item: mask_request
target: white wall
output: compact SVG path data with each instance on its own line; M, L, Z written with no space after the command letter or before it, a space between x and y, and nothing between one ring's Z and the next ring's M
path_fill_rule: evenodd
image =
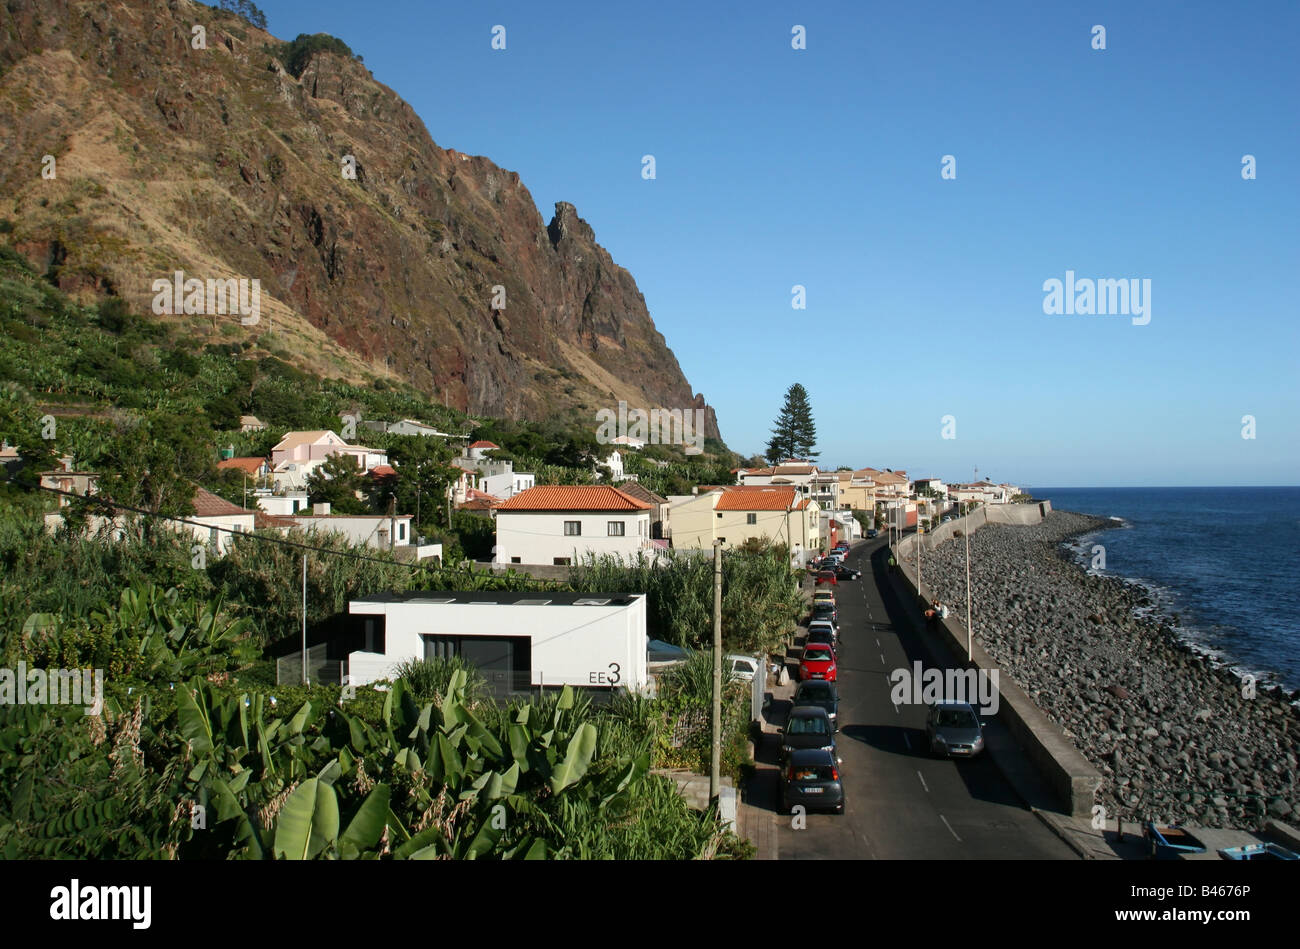
M271 515L288 515L311 510L307 495L304 491L299 493L276 495L260 495L255 498L257 504L262 511ZM295 511L294 501L299 502Z
M607 686L616 674L620 680L614 684L639 692L647 683L647 645L645 596L633 596L631 604L602 606L546 604L534 605L467 603L442 604L416 601L385 603L360 600L349 603L350 614L385 615L385 652L382 656L362 651L350 653L348 670L355 685L391 676L398 663L424 657L423 634L467 636L527 636L531 641L531 685ZM520 594L507 592L502 596L514 599Z
M569 557L575 563L589 552L598 555L611 554L632 561L643 548L649 556L654 552L644 545L650 539L650 511L572 512L538 512L498 510L495 521L496 525L497 563L510 564L515 556L521 564L551 565L556 557ZM566 536L564 530L565 521L580 521L581 536ZM608 536L609 521L624 521L624 536Z
M300 527L309 531L314 529L323 533L336 533L345 536L353 544L361 544L378 549L387 549L392 546L410 545L413 541L410 515L396 517L397 536L391 537L381 546L379 530L391 530L390 517L377 515L329 515L320 517L299 515L287 517Z

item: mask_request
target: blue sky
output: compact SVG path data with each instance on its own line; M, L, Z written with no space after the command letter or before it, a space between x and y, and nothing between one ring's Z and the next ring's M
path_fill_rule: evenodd
M1294 52L1300 5L1288 2L816 3L691 4L342 2L333 0L265 0L272 33L332 32L361 54L376 77L412 104L439 145L485 156L522 176L547 221L557 200L571 201L618 263L631 272L690 383L714 405L727 444L745 454L762 451L788 384L801 381L811 394L823 464L905 468L912 474L968 480L975 465L995 479L1035 485L1300 484L1300 174L1300 59ZM1136 327L1127 316L1045 315L1043 282L1076 277L1151 279L1151 322ZM795 284L807 287L807 310L790 308ZM790 48L795 23L807 28L807 49ZM506 50L490 49L495 24L506 26ZM656 180L640 177L645 153L656 156ZM956 157L956 179L940 178L942 156ZM1258 178L1242 180L1245 154L1256 156ZM1095 24L1106 26L1106 50L1091 48ZM956 417L956 438L941 437L945 415ZM1256 438L1241 438L1245 415L1255 416Z

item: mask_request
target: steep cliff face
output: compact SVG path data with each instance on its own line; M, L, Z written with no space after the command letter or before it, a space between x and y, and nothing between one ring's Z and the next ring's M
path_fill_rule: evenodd
M1 236L65 289L79 294L116 293L145 309L152 303L152 282L180 270L198 279L232 277L261 281L263 323L238 329L265 345L274 343L318 371L361 378L376 371L394 374L468 412L532 418L572 411L588 415L623 398L634 406L707 407L692 391L627 271L615 264L572 205L560 202L548 225L518 175L487 160L438 147L411 108L352 57L316 52L295 78L274 55L280 41L231 14L184 0L11 0L0 8L0 143L8 160L0 166L0 214L13 228ZM238 320L189 320L196 337L231 338ZM195 26L203 27L206 48L195 48ZM712 410L706 411L708 435L718 435Z

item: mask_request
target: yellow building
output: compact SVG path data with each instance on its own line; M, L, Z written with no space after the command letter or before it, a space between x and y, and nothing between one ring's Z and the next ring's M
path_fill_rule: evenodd
M712 548L714 539L723 539L727 548L737 547L754 538L787 545L790 549L792 562L800 566L821 546L819 526L820 507L813 501L799 496L800 492L793 486L756 486L725 486L706 489L696 495L674 498L670 513L673 548Z

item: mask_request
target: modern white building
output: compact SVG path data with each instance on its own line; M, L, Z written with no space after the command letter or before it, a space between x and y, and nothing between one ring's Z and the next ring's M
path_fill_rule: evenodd
M483 673L493 694L499 697L563 685L600 690L624 688L637 693L647 686L646 602L644 594L600 594L488 591L462 592L424 591L370 596L350 601L348 631L332 645L334 653L345 662L350 684L359 685L394 677L398 666L405 661L459 656Z
M653 543L651 537L652 505L611 486L535 486L517 495L496 508L496 564L564 565L580 562L587 554L616 556L626 561L635 561L639 554L657 556L662 547Z

